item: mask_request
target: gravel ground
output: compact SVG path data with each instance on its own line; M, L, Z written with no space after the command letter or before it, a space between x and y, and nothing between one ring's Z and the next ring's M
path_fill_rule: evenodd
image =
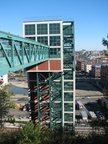
M29 116L29 112L27 111L22 111L18 109L14 109L13 108L9 109L8 115L15 116L17 118L19 118L22 117L20 118L27 117Z
M22 89L19 88L21 88L26 89L27 92L28 87L28 83L25 81L16 81L12 80L14 81L9 81L10 85L11 83L13 87L14 86L20 89L19 90L19 93L14 94L16 93L14 93L12 97L12 100L10 101L15 101L17 105L21 105L19 104L24 105L26 104L24 103L28 103L26 102L28 101L24 100L28 98L28 92L25 93L27 94L23 94L21 93ZM9 109L8 115L15 116L17 118L19 118L22 117L20 118L27 117L29 116L29 112L27 111L23 111L18 109L20 108L17 108L13 109Z

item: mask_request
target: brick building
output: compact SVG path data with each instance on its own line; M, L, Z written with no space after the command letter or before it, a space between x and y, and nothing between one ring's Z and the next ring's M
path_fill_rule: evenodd
M102 65L101 68L101 80L104 85L104 86L108 86L108 65Z
M94 76L96 78L100 78L101 76L101 65L97 64L96 65L92 65L92 72L91 70L92 76Z

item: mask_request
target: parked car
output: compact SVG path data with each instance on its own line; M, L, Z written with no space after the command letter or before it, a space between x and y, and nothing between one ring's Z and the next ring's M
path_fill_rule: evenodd
M91 97L88 96L86 96L81 99L89 99Z
M97 111L95 112L98 118L101 119L105 119L105 117L101 111Z

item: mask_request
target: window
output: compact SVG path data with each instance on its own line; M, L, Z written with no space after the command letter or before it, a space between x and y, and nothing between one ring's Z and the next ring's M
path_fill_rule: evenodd
M50 34L60 34L60 23L53 23L55 24L50 24L49 26Z
M25 35L35 35L35 25L33 24L29 24L31 25L25 25Z
M50 58L60 58L60 48L50 48Z
M31 40L35 40L35 37L24 37Z
M60 42L60 36L50 36L50 46L60 46L61 45Z
M72 37L64 37L64 45L65 47L68 46L66 47L72 46L73 42Z
M37 34L48 34L48 31L47 24L37 24Z
M67 91L72 91L73 89L73 82L64 82L64 90Z
M44 44L48 45L48 37L46 36L42 36L44 37L37 37L37 41Z
M69 123L65 123L64 126L64 131L73 131L73 124Z
M64 121L73 121L73 114L69 113L65 113L64 116Z
M63 28L63 34L66 35L72 35L72 25L64 25Z
M65 92L64 95L64 101L73 101L73 93L71 92Z
M72 71L64 71L64 79L67 80L73 79L73 76Z
M64 106L64 111L68 111L72 112L73 110L73 104L71 103L65 103Z

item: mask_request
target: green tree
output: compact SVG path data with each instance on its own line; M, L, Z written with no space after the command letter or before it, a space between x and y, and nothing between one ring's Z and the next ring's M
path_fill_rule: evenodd
M104 39L103 38L102 43L105 47L106 45L108 49L108 41Z
M99 133L98 134L95 132L90 136L89 137L91 140L93 144L93 142L96 143L102 144L108 142L108 120L106 119L100 120L102 119L96 119L98 120L93 120L91 124L92 128L95 128L93 129L98 130Z
M14 101L10 101L9 106L11 108L15 108L16 106L16 102Z
M107 50L105 52L105 56L108 56L108 42L105 38L104 40L103 38L102 43L104 46L107 46Z
M0 124L2 128L3 117L7 115L5 114L7 114L9 109L10 95L8 92L8 88L6 87L2 88L4 89L0 89Z
M18 144L40 144L42 141L41 140L43 128L43 126L41 125L35 127L35 125L31 122L28 123L24 126L22 126L21 133L22 137L18 142Z
M104 96L108 96L108 86L104 88L103 93Z

